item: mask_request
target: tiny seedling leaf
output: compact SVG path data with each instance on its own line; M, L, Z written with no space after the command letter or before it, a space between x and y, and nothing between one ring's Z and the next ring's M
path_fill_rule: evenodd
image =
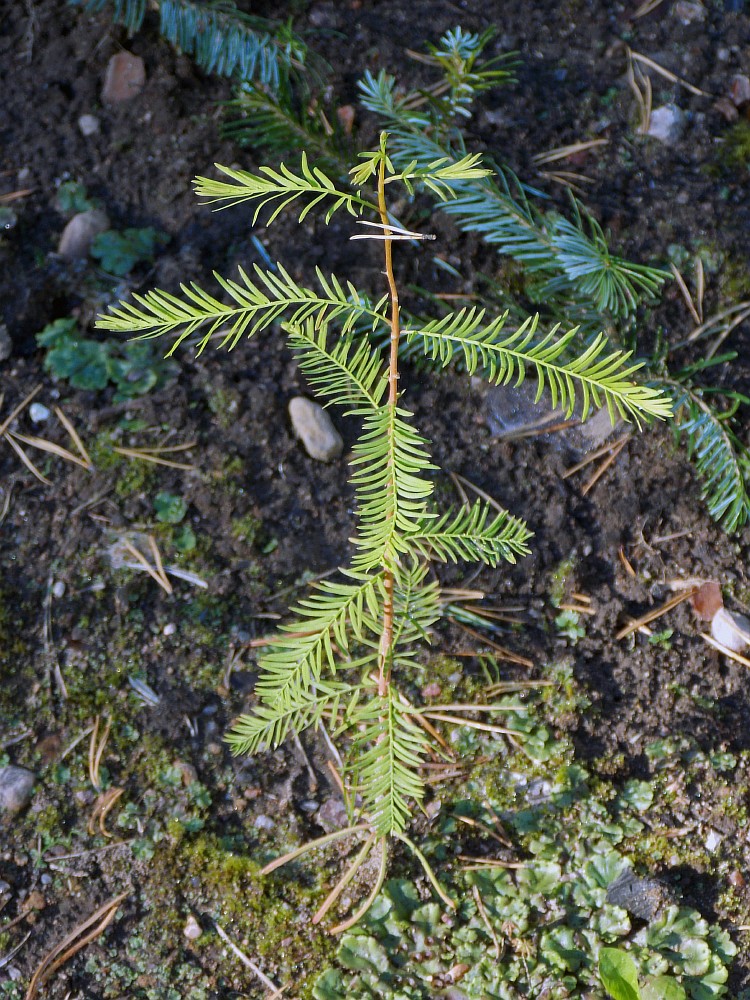
M642 1000L638 982L636 965L632 956L623 950L615 948L601 948L599 955L599 973L603 985L613 1000Z
M185 500L179 496L163 491L158 493L154 500L154 506L156 513L157 520L163 523L172 524L179 524L183 519L187 511L187 504Z

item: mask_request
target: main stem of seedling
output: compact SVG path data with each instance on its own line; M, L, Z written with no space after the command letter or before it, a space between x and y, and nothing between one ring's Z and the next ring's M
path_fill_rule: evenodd
M400 333L400 314L398 292L392 264L392 241L387 238L383 241L385 261L385 272L389 286L391 306L390 323L391 328L388 379L389 384L388 405L395 409L398 401L398 353ZM382 698L387 692L390 680L390 670L393 639L394 601L394 574L392 569L386 566L384 578L385 596L383 615L383 629L380 642L379 659L378 693ZM385 175L386 163L384 155L380 163L378 179L378 209L385 236L391 236L385 197ZM395 510L390 516L395 516Z

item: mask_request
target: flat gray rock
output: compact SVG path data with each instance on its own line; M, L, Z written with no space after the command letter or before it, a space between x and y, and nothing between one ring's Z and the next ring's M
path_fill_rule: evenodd
M25 768L12 765L0 768L0 815L12 815L23 809L28 803L31 797L35 780L34 773Z
M295 433L300 439L309 455L319 461L328 462L341 455L343 448L343 441L326 410L312 400L300 396L292 399L289 404L289 413Z

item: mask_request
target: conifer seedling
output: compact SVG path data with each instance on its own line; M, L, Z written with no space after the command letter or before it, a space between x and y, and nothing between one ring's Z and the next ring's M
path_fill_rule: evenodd
M437 320L402 323L393 244L430 238L397 226L389 212L387 194L396 184L411 194L418 185L447 202L458 184L487 175L478 155L438 159L424 166L393 167L384 132L377 149L359 155L362 162L351 170L351 187L338 186L303 156L300 169L261 167L257 174L219 166L226 180L196 178L196 193L223 208L249 201L255 206L254 224L263 208L271 208L268 226L288 207L301 205L299 223L316 210L327 222L341 210L352 216L353 239L373 239L382 242L387 291L375 302L351 283L317 269L317 288L298 285L283 266L241 274L240 282L215 276L228 301L219 300L194 283L181 286L181 296L156 290L119 305L98 320L100 329L149 337L172 336L170 354L189 337L201 352L221 329L221 347L233 347L241 340L279 323L314 393L324 402L342 407L361 427L350 466L356 497L356 524L351 562L337 578L319 582L261 659L255 711L239 720L227 738L236 754L257 754L308 728L324 726L342 749L344 766L341 778L351 825L305 845L267 866L267 871L309 850L348 837L360 841L359 851L316 915L316 922L330 909L368 857L377 858L378 875L361 907L331 930L343 930L357 921L371 904L385 880L389 847L394 839L405 843L422 863L436 891L453 906L408 833L410 822L424 796L423 763L434 742L435 725L463 724L493 731L493 705L481 705L482 721L473 720L478 706L458 704L443 712L411 703L400 689L400 677L419 669L419 655L441 615L440 587L428 573L431 562L479 562L493 567L526 555L531 532L522 520L483 501L440 512L433 501L435 467L408 410L409 386L401 379L399 347L409 343L442 367L459 359L468 374L484 375L492 384L521 384L529 371L536 377L537 399L547 390L553 406L584 418L595 408L607 407L611 418L641 423L670 415L670 401L656 389L633 381L639 365L598 335L578 357L570 354L576 330L539 332L537 318L530 317L511 333L505 330L507 316L489 317L482 308L463 309Z

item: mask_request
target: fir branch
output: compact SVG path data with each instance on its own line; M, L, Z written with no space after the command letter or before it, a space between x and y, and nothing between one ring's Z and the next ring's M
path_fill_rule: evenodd
M387 388L382 353L377 348L372 348L366 335L361 332L355 335L345 334L331 347L328 343L328 323L320 325L316 330L317 320L309 318L304 326L289 328L289 346L297 355L300 366L311 386L315 388L318 395L330 397L332 402L348 407L351 412L364 412L378 409Z
M529 364L537 373L537 402L546 388L550 391L553 408L560 406L570 417L579 405L581 419L585 419L593 407L607 406L613 425L618 417L633 420L640 428L643 418L665 418L671 414L671 405L657 389L634 383L630 377L643 366L641 362L627 365L631 352L616 351L603 355L609 343L601 333L581 355L567 361L562 358L578 332L575 328L555 339L558 326L536 343L532 343L539 317L527 320L519 329L502 340L498 338L507 317L507 313L484 325L484 310L471 308L428 323L419 329L404 332L407 339L421 338L425 352L445 368L459 352L470 375L478 371L495 384L523 383Z
M219 330L228 329L217 346L233 349L244 335L250 337L282 319L292 327L303 327L312 316L317 324L338 320L345 335L357 320L367 316L374 325L385 322L381 312L383 299L373 307L351 282L342 283L333 275L327 278L320 269L316 270L320 293L298 284L280 264L277 273L254 265L255 282L239 267L242 284L214 273L216 280L234 304L223 303L195 284L181 286L182 298L160 290L151 291L143 295L132 293L136 304L122 302L106 315L98 317L96 327L116 333L140 334L144 338L152 338L175 333L175 340L167 353L171 355L184 340L200 330L202 334L195 352L200 354Z
M361 795L364 809L375 831L382 835L404 832L411 815L413 802L419 803L423 797L424 786L419 774L426 736L412 721L393 688L389 687L384 695L374 694L368 702L359 705L355 716L357 725L362 727L355 740L354 785Z
M477 500L471 507L446 512L437 519L425 523L419 533L409 534L406 540L427 559L437 559L443 562L456 562L460 561L481 562L494 567L502 560L514 564L518 556L524 556L531 553L526 541L533 536L522 520L511 515L506 511L499 513L488 504Z
M687 443L688 456L693 462L702 481L701 492L711 515L728 532L736 532L750 520L750 496L748 492L750 477L750 454L724 420L706 401L700 389L666 379L662 384L672 392L674 411L673 426L677 436Z
M321 680L309 688L296 688L292 697L285 700L283 704L261 704L255 707L252 714L240 716L226 738L234 755L256 753L260 750L278 747L287 737L290 732L299 733L310 727L316 728L325 716L336 719L342 700L350 700L357 697L361 689L360 685Z
M283 162L277 171L267 166L261 166L255 175L247 171L234 169L216 164L217 169L231 179L232 183L199 176L194 181L195 190L198 195L207 199L209 204L223 203L220 208L228 208L244 202L257 203L251 224L256 225L261 210L266 206L276 203L270 216L265 224L270 225L285 208L301 197L307 202L301 211L297 221L301 223L311 210L327 199L333 199L334 203L327 211L324 217L327 225L335 212L343 207L356 218L366 209L377 213L377 207L354 193L337 189L331 180L317 166L309 167L307 155L302 152L300 174L295 174Z
M278 158L303 148L314 157L317 166L341 178L346 178L349 171L349 158L344 155L341 148L343 144L339 131L327 124L321 113L310 113L308 106L298 110L288 88L282 88L276 93L244 83L239 89L235 98L226 105L232 117L223 124L223 131L227 138L241 146L262 149Z
M430 628L442 615L439 583L435 580L425 583L430 568L428 562L420 563L413 558L405 564L397 565L394 570L395 583L394 590L394 629L393 638L394 656L398 661L399 667L413 664L413 660L409 653L419 641L429 641Z
M426 502L433 492L433 484L424 477L425 472L435 468L430 462L425 442L405 420L412 414L395 406L386 404L365 417L362 434L353 451L352 467L356 470L351 478L357 492L359 529L355 541L359 550L352 563L356 570L362 572L383 564L392 565L400 552L408 552L402 536L415 532L429 514Z
M183 52L194 57L197 64L206 72L256 81L263 86L277 90L293 69L302 67L307 55L306 45L287 27L261 17L248 15L236 9L234 4L226 2L202 2L198 0L155 0L160 14L160 33ZM110 6L114 22L124 24L131 36L141 28L147 8L147 0L83 0L86 9L96 12Z
M382 602L381 584L383 571L369 576L352 574L355 583L320 582L313 593L292 610L299 616L298 620L283 626L271 649L260 661L261 675L256 687L256 693L264 705L275 710L288 711L305 698L307 692L320 683L322 672L326 669L332 674L336 673L338 659L345 658L349 652L351 637L362 643L366 638L367 620L377 620Z
M554 296L589 301L598 312L607 311L614 317L625 318L631 315L642 295L653 296L668 277L667 273L655 268L633 264L610 253L601 228L578 204L574 202L574 221L552 212L543 217L531 206L524 188L511 172L496 168L496 176L452 182L452 197L439 206L464 231L477 233L483 240L524 265L529 274L544 278L537 292L538 301L546 301ZM392 132L391 155L395 165L425 167L441 157L458 158L464 151L454 152L449 141L439 142L433 136L440 123L420 111L414 112L408 100L395 96L395 79L382 71L376 78L368 71L359 85L364 106L384 118ZM461 137L455 137L456 144L461 147Z

